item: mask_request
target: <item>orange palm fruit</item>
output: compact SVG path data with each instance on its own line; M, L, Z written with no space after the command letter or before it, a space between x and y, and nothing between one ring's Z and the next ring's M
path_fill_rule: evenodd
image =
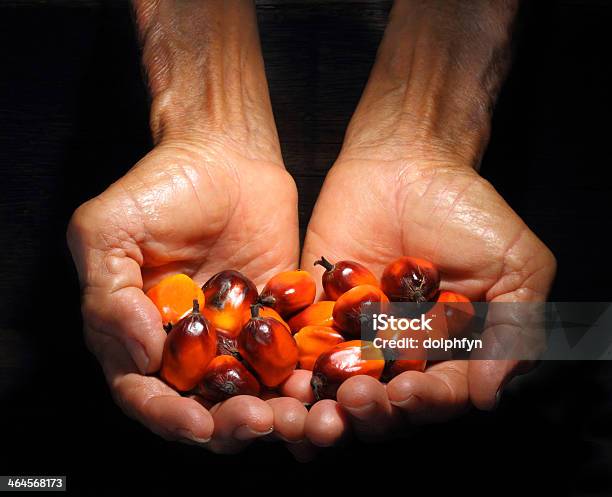
M306 326L293 336L298 346L299 362L300 369L312 370L316 359L323 353L334 347L336 345L343 342L344 338L337 331L332 328L323 326Z
M383 353L370 342L356 340L341 343L319 356L314 365L311 383L314 395L317 400L326 399L335 399L338 388L345 380L353 376L362 375L368 375L380 380L385 364Z
M279 313L283 318L287 318L307 307L313 303L316 296L316 284L312 276L307 271L301 270L294 270L279 273L271 278L267 283L261 293L259 302L265 306L271 307Z
M382 305L383 309L375 309L379 311L384 311L384 305L390 301L380 288L370 285L361 285L351 289L342 295L336 302L333 309L333 314L334 326L350 337L357 337L361 335L361 327L367 314L368 308L372 308L376 305Z
M218 402L222 401L237 395L248 395L257 396L260 391L260 387L259 383L252 373L239 360L232 356L228 355L220 355L211 360L202 379L198 385L198 393L207 400Z
M253 282L238 271L232 270L224 270L211 277L202 288L205 298L205 306L202 310L203 314L218 332L232 338L236 338L242 329L244 312L249 310L251 305L255 303L258 297L257 289Z
M320 260L315 261L314 265L320 265L326 269L322 276L322 283L326 296L332 300L336 300L343 294L352 288L357 286L366 284L378 287L379 283L376 277L371 271L361 264L353 261L339 261L334 264L331 263L322 256Z
M298 350L297 345L292 335L283 324L272 318L259 316L260 304L256 304L251 307L252 316L243 329L238 338L238 350L241 355L256 372L263 385L270 388L276 387L291 375L297 364L298 358Z
M158 309L162 317L162 323L167 330L184 316L191 311L193 300L197 299L200 307L204 307L205 299L204 294L198 285L188 276L184 274L177 274L166 277L147 291L146 295L151 299Z
M208 365L215 355L217 348L217 339L215 330L200 313L198 300L194 298L192 312L183 318L172 328L165 341L160 374L163 380L179 391L188 391L195 387L204 375Z
M303 327L313 325L330 327L333 326L333 309L336 301L320 301L312 304L288 320L287 322L293 334L297 332Z
M440 281L439 273L436 267L430 262L426 260L412 257L404 256L390 263L384 270L381 280L381 287L384 292L392 302L415 302L419 303L427 301L433 298L438 290Z

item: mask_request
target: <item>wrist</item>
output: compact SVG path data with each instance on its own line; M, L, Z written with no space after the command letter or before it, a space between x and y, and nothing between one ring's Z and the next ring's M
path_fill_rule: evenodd
M492 109L509 63L511 31L517 2L460 1L420 2L413 0L396 0L367 86L347 132L343 151L355 154L384 149L386 155L394 156L408 153L414 156L437 157L473 167L477 166L488 141Z
M158 144L170 142L188 142L197 145L219 140L250 155L282 162L260 48L254 7L251 1L226 2L221 0L209 0L205 2L134 0L136 22L142 45L142 59L151 96L150 124L154 141Z

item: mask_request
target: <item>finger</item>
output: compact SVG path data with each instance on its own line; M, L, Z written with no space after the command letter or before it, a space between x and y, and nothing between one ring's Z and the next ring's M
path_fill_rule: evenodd
M474 406L483 410L493 410L499 403L504 388L515 376L529 370L545 349L546 336L544 322L544 302L507 301L508 296L502 296L495 299L489 304L484 331L482 335L482 348L474 351L471 355L468 372L470 399Z
M483 410L491 410L496 408L499 404L504 389L507 385L525 366L519 361L501 360L478 360L474 361L470 361L468 378L469 382L470 396L471 401L476 408Z
M312 444L319 447L326 447L334 445L338 443L347 436L350 430L350 424L346 415L342 408L334 400L326 399L315 403L309 412L305 424L305 434Z
M157 309L144 293L139 288L127 287L110 294L97 290L91 291L86 289L83 298L83 312L89 332L89 337L86 330L86 342L101 363L113 360L113 356L104 355L99 353L96 346L96 342L101 334L116 338L120 342L130 355L138 372L142 374L152 373L159 370L165 341L167 335L162 326L161 317Z
M304 404L309 405L314 403L314 395L310 383L312 372L307 370L295 370L292 374L280 387L280 391L283 396L292 397L297 399Z
M419 424L444 421L464 411L468 406L468 402L467 361L446 361L430 367L426 372L410 371L402 373L388 383L387 392L391 404L398 407L401 411L412 422Z
M239 452L257 438L268 435L273 431L274 423L274 416L272 408L267 402L252 396L240 395L231 398L214 406L211 411L214 422L214 433L208 446L213 452L231 454Z
M394 428L398 427L400 418L398 409L390 404L385 387L381 382L369 376L361 375L347 379L340 387L337 393L338 404L346 411L352 427L358 438L367 441L381 440L390 434Z
M274 417L274 436L290 444L300 442L305 438L304 429L305 423L308 411L300 401L294 398L286 397L279 397L268 400L267 403L271 406Z
M556 271L556 261L554 256L546 246L525 226L521 234L509 247L505 253L503 270L495 285L487 292L487 298L490 302L483 335L483 350L477 354L484 360L472 360L468 372L471 402L479 409L489 410L495 408L499 402L503 389L514 376L528 370L545 346L544 305Z
M498 360L470 360L468 372L468 385L471 403L477 408L483 410L491 410L496 408L500 402L505 388L515 377L527 373L538 363L534 361Z
M130 367L131 359L123 347L113 339L107 338L104 346L107 354L115 353L117 358L116 364L121 367L107 367L106 372L109 385L114 398L119 407L129 416L137 420L155 433L168 440L178 440L201 444L207 443L213 434L214 424L211 414L201 405L193 399L182 397L170 387L155 377L144 376L131 372L125 373L125 369Z
M110 356L101 357L97 352L96 341L99 335L107 335L117 338L131 355L135 365L142 374L159 370L165 335L162 326L161 317L155 306L142 291L143 284L140 265L142 254L135 241L131 239L113 217L113 212L99 198L82 205L72 217L67 234L69 246L78 271L83 293L83 314L87 327L98 334L87 338L88 344L100 360L113 360ZM129 210L131 206L124 206L124 210ZM103 236L105 232L113 235Z

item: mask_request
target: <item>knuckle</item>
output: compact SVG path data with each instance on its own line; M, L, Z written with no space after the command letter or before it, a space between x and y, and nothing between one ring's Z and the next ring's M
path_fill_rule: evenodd
M544 265L548 270L552 277L556 274L557 266L557 260L554 254L549 248L545 246L543 251L544 255L543 254L544 260Z
M69 224L73 229L80 230L87 228L90 224L92 220L96 217L96 210L97 212L96 203L97 197L95 197L87 201L80 205L73 213Z
M79 206L72 215L67 227L67 239L68 245L73 255L80 248L91 243L102 225L104 224L104 219L107 214L105 210L98 205L98 196Z

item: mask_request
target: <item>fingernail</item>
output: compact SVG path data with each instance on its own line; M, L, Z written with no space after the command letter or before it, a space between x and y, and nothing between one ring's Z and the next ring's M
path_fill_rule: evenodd
M504 386L502 385L497 391L495 396L495 400L494 409L495 409L499 406L503 392Z
M272 427L267 430L263 431L257 431L253 429L247 425L243 425L235 429L232 436L238 440L244 441L249 440L267 435L273 432L273 428Z
M415 395L411 395L405 399L401 401L390 401L392 405L393 405L402 409L408 411L412 413L416 413L422 411L425 407L425 405L421 398Z
M185 443L192 444L196 444L198 445L207 443L212 439L208 438L199 438L194 435L190 430L182 429L177 429L175 432L180 440Z
M352 415L358 418L368 417L377 407L377 402L371 402L358 407L350 407L343 404L342 403L342 407Z
M125 345L128 350L135 364L142 374L146 374L148 369L149 362L149 358L141 344L135 340L130 338L125 338Z
M495 397L495 402L492 408L493 409L497 409L501 401L503 394L504 391L506 387L512 378L512 376L507 376L501 383L496 392Z

